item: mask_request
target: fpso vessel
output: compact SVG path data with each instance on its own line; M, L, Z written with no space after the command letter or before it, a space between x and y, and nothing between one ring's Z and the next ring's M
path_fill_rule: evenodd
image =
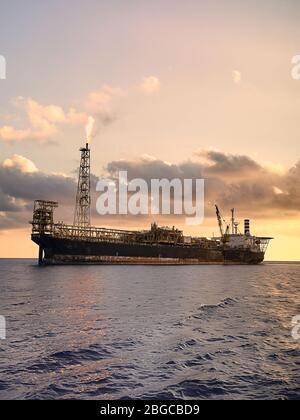
M152 224L151 229L146 231L136 231L120 230L91 227L90 222L90 149L87 143L85 148L80 149L81 157L74 222L72 226L54 222L54 210L59 204L51 201L35 200L32 223L32 239L39 247L39 265L82 264L165 265L245 264L259 264L263 262L268 243L273 238L263 237L255 237L250 234L250 221L245 219L244 233L238 233L238 225L235 221L233 209L231 224L227 226L226 231L223 227L223 221L217 206L216 207L220 233L220 238L188 237L184 236L183 232L175 228L159 227L156 223Z

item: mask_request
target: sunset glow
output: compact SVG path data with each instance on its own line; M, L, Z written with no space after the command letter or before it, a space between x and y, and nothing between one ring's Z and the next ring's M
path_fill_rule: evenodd
M39 7L32 1L20 4L13 14L10 6L2 5L0 55L5 57L7 78L0 81L0 257L36 257L36 249L30 242L30 224L33 200L41 198L60 201L58 216L71 223L76 190L76 173L79 163L78 149L92 139L92 172L96 178L115 174L117 170L128 170L134 177L203 177L206 181L206 215L203 226L187 227L180 218L160 218L159 223L180 226L187 234L210 236L219 233L213 207L217 201L229 219L232 206L236 208L239 219L250 218L254 234L275 237L267 254L267 260L300 260L300 146L300 81L296 79L292 58L300 54L300 29L295 11L299 12L299 4L292 0L284 2L246 2L214 0L208 3L203 1L125 2L102 2L90 0L84 11L79 1L72 1L72 13L67 21L61 17L68 12L68 7L55 0ZM154 218L100 218L96 213L93 201L93 224L125 229L149 227ZM43 18L43 25L33 24Z

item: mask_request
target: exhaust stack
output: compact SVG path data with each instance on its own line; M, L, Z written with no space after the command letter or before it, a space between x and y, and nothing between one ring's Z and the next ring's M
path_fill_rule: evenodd
M244 232L245 236L250 236L250 221L251 220L247 219L245 220L244 221Z

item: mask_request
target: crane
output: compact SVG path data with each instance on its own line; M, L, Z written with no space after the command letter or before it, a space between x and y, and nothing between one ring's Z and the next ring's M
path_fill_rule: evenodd
M219 227L222 239L224 236L224 234L223 223L220 211L217 205L215 205L216 209L216 211Z

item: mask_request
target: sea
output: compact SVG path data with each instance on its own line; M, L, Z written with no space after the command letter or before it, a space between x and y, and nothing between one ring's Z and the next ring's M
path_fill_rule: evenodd
M2 324L6 323L6 339L0 339L0 399L58 399L129 400L277 399L300 399L300 330L293 322L300 313L300 263L268 263L258 266L185 266L176 267L148 266L78 266L38 267L35 260L0 260L0 315Z

